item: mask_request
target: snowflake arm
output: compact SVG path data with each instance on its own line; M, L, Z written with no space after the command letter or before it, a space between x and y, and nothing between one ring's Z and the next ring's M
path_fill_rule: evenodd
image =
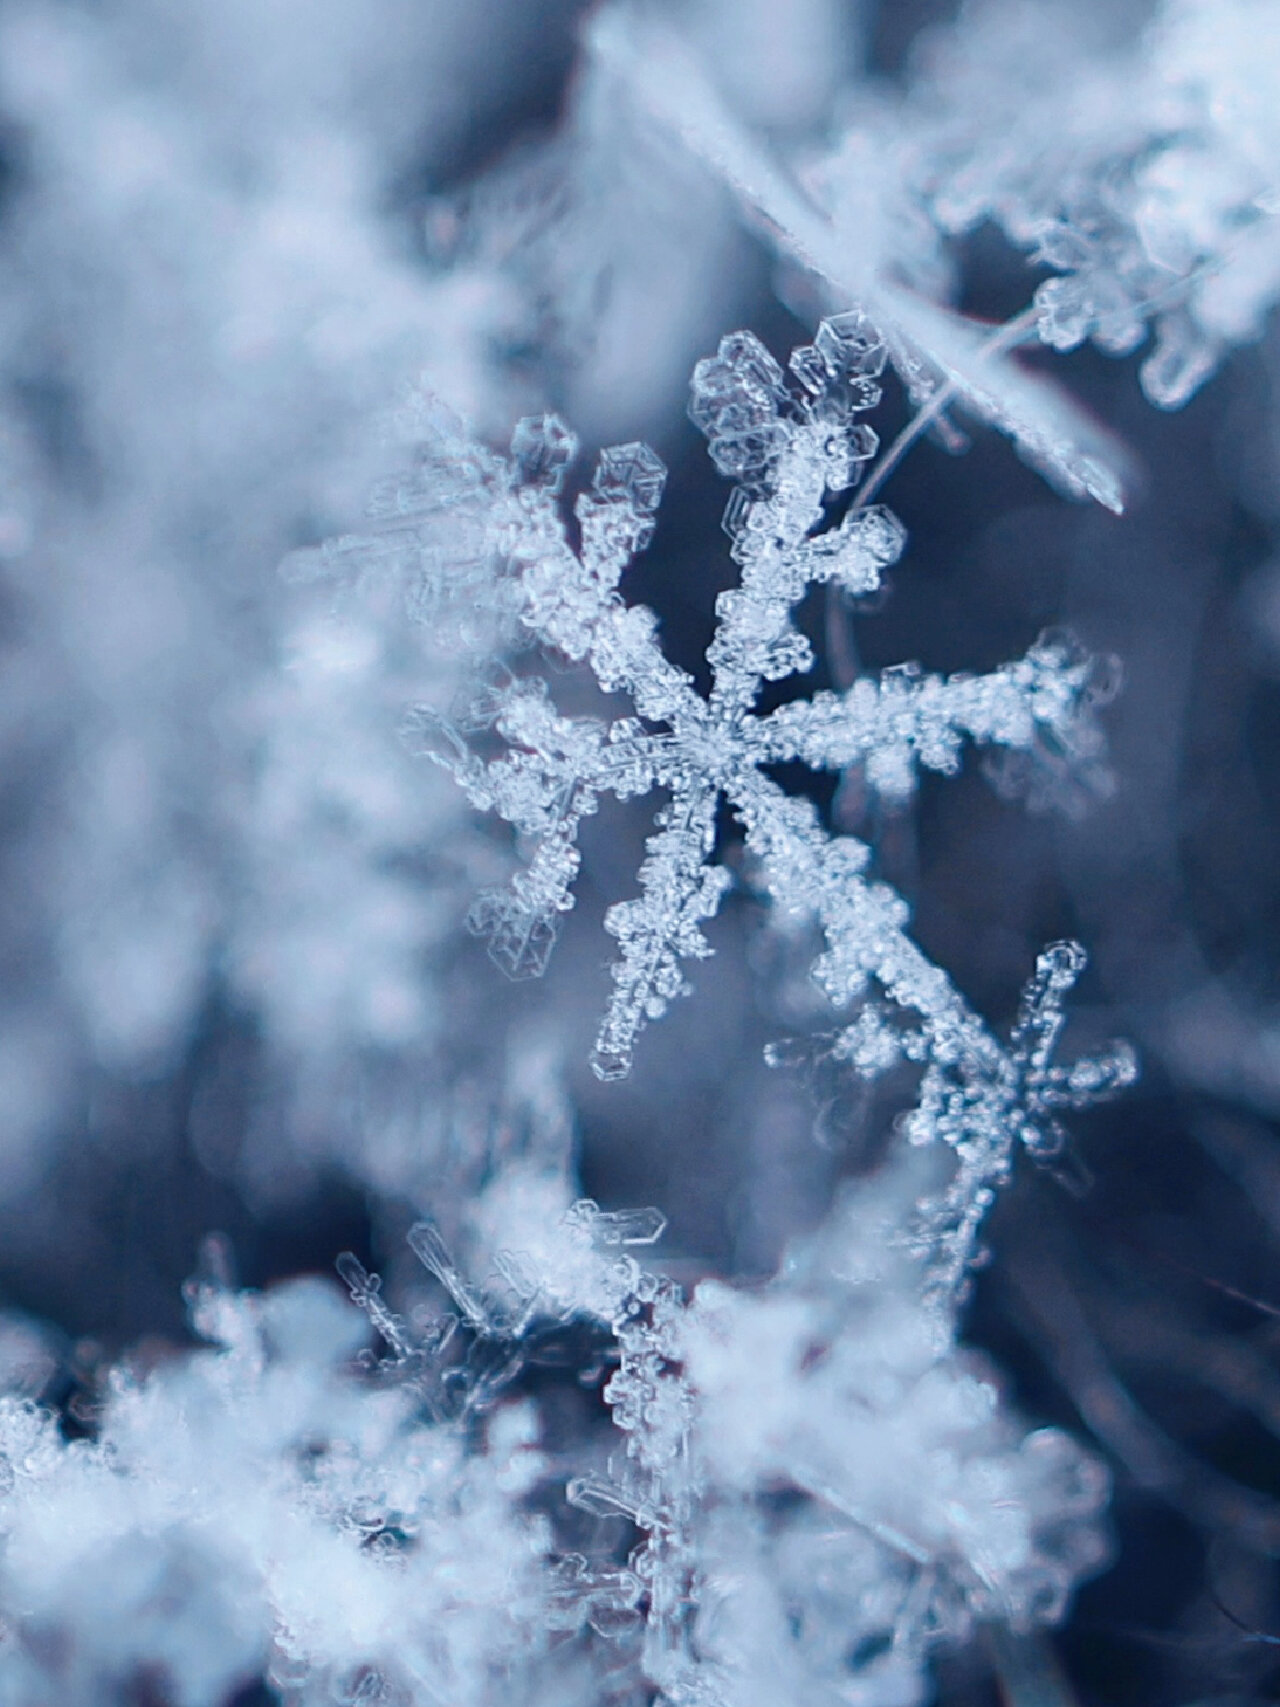
M598 1077L607 1079L623 1076L629 1067L636 1038L645 1021L661 1017L671 999L688 991L679 965L683 959L707 957L712 951L699 925L715 914L732 881L727 870L707 863L714 848L715 789L696 783L678 792L669 807L658 815L659 830L647 841L647 854L639 873L642 897L610 907L604 926L619 942L620 958L611 971L615 988L591 1060Z
M988 1036L976 1051L968 1046L933 1054L922 1081L918 1104L904 1123L907 1137L916 1145L943 1139L957 1155L957 1169L944 1191L917 1204L916 1248L926 1261L926 1295L954 1323L955 1308L980 1253L979 1233L998 1188L1008 1180L1015 1148L1019 1144L1039 1160L1052 1162L1064 1149L1067 1136L1055 1117L1062 1108L1081 1109L1112 1098L1137 1080L1137 1059L1128 1044L1115 1042L1098 1055L1084 1057L1066 1067L1054 1065L1053 1057L1065 1020L1065 1001L1088 963L1081 945L1067 940L1050 945L1038 956L1035 974L1024 989L1018 1020L1007 1048Z
M792 701L762 721L761 738L771 762L798 760L814 769L844 770L858 763L866 766L869 781L885 796L901 799L913 792L916 765L950 775L957 772L964 740L1030 753L1040 746L1071 750L1080 763L1096 756L1101 736L1086 715L1096 675L1095 661L1077 655L1060 639L1046 635L1026 656L982 677L964 673L945 678L907 664L885 671L878 680L863 677L842 694L822 690L807 701Z

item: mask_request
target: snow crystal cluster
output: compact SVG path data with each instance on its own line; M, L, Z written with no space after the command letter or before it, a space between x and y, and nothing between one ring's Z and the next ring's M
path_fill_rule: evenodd
M1107 1466L1064 1431L1022 1419L964 1329L991 1208L1027 1159L1070 1187L1082 1178L1065 1117L1125 1091L1138 1069L1124 1043L1063 1050L1069 1000L1087 965L1075 940L1044 945L1005 1028L922 945L870 825L909 808L924 772L953 779L974 749L1000 793L1077 817L1112 788L1100 718L1116 669L1057 628L983 673L864 667L836 641L883 590L909 542L884 488L920 439L962 452L973 426L995 428L1057 493L1122 512L1133 472L1122 447L1046 371L1052 351L1137 355L1147 398L1180 408L1280 298L1278 83L1267 0L1167 0L1144 31L1094 40L1085 9L983 3L925 35L899 86L866 78L817 125L817 73L770 104L758 66L711 63L772 10L707 2L684 34L669 11L619 0L591 9L558 131L454 190L416 195L414 244L391 242L385 203L448 153L444 136L369 90L417 82L500 17L507 61L529 27L495 0L478 25L386 0L368 40L323 4L333 39L293 66L308 19L271 37L239 100L216 94L259 21L240 3L159 30L152 0L99 9L25 0L0 21L0 148L21 131L24 175L0 212L17 264L0 289L0 569L21 637L0 736L12 772L37 778L9 854L34 899L11 935L0 1078L14 1131L0 1160L0 1207L18 1224L50 1132L98 1126L108 1087L180 1084L182 1144L249 1217L339 1170L368 1194L368 1246L336 1256L337 1276L238 1289L217 1236L185 1294L197 1348L147 1341L117 1362L0 1317L0 1707L222 1706L261 1691L288 1707L776 1707L917 1707L939 1655L989 1628L1031 1645L1109 1557ZM574 1120L643 1074L691 971L743 918L805 970L805 1016L763 1058L874 1089L887 1118L807 1221L792 1222L772 1278L657 1250L665 1215L582 1196ZM686 409L723 481L730 573L698 675L635 588L637 558L668 539L669 380L699 350ZM605 891L610 981L575 1109L569 996L491 981L463 922L514 980L543 974L581 896ZM771 286L814 333L783 362L745 329L722 263L741 215L781 264ZM998 239L1038 268L1022 311L993 326L962 309L966 238ZM593 830L648 814L642 851L592 863ZM871 419L892 386L906 422L886 446ZM336 531L374 464L381 475L358 527ZM804 2L814 41L836 41L835 8ZM410 447L391 473L374 417ZM686 280L640 315L661 269ZM827 801L867 800L857 825Z
M1257 340L1280 292L1275 67L1269 0L1168 0L1134 40L1086 10L991 0L965 8L957 24L925 35L905 94L860 101L830 148L803 155L789 174L745 128L689 45L642 7L618 4L600 17L592 37L597 62L731 186L783 252L843 296L874 302L883 325L898 317L909 339L941 330L945 344L963 336L963 316L947 328L934 307L955 287L951 243L988 223L1050 275L1035 288L1024 324L1053 349L1068 351L1089 340L1109 355L1128 356L1156 334L1140 370L1145 395L1163 409L1184 406L1232 347Z
M491 1271L473 1279L432 1222L417 1222L408 1243L447 1300L445 1315L398 1315L354 1255L338 1268L386 1351L364 1371L368 1390L406 1395L446 1456L479 1434L503 1439L528 1412L512 1397L526 1371L564 1361L566 1332L596 1335L578 1382L598 1386L624 1444L611 1454L590 1428L558 1463L550 1528L515 1524L530 1578L473 1654L477 1676L512 1675L503 1632L524 1618L521 1666L565 1666L574 1641L611 1644L610 1687L654 1688L674 1707L748 1707L786 1692L905 1703L922 1697L931 1651L992 1619L1022 1631L1060 1617L1074 1585L1104 1558L1105 1471L1061 1432L1020 1428L986 1368L957 1345L959 1316L986 1217L1019 1146L1052 1165L1065 1148L1059 1113L1116 1093L1135 1076L1125 1047L1062 1065L1055 1058L1067 996L1085 964L1075 943L1044 951L1006 1044L909 937L906 903L873 873L870 846L827 828L813 800L785 791L768 767L794 760L817 772L861 767L869 786L893 801L911 794L919 766L953 774L966 741L1013 752L1047 795L1069 774L1098 785L1102 740L1093 714L1105 683L1094 662L1054 635L988 676L933 677L909 665L763 711L762 688L811 670L813 651L794 618L811 587L849 599L874 592L906 543L895 516L853 495L879 443L862 416L878 402L887 344L863 310L826 318L784 371L751 333L730 334L694 371L690 409L719 471L736 481L724 518L740 584L719 596L707 694L664 656L652 611L624 600L621 578L654 532L666 471L643 443L606 448L573 505L573 536L561 504L577 441L554 415L521 420L506 456L484 448L446 411L428 410L414 468L374 497L370 529L296 558L293 568L364 588L375 583L471 645L476 628L502 635L520 668L491 673L452 716L420 706L409 721L410 740L453 773L474 805L507 819L530 849L529 866L475 904L471 922L510 974L541 973L574 892L580 824L605 798L666 794L640 870L641 895L605 915L620 952L592 1064L603 1079L627 1072L639 1032L685 990L682 962L711 952L701 929L733 883L716 850L722 802L743 826L752 888L777 922L821 937L812 977L839 1021L824 1047L849 1073L869 1079L904 1064L919 1073L918 1099L881 1174L844 1195L818 1234L794 1244L779 1277L759 1291L707 1280L691 1294L632 1255L662 1233L663 1217L569 1201L565 1174L523 1163L495 1174L470 1211L471 1245ZM531 643L592 675L635 709L618 719L562 714L521 657ZM430 1699L441 1656L408 1648L390 1660L373 1642L367 1675ZM540 1460L526 1454L524 1472L498 1468L493 1486L517 1497L540 1486ZM377 1516L402 1553L430 1552L400 1509ZM321 1663L273 1613L300 1680ZM470 744L497 735L506 750L486 760Z
M1071 74L1064 80L1047 49L1044 20L1030 7L1008 15L992 10L967 37L941 50L917 93L922 108L933 99L937 125L928 143L920 188L942 231L965 232L987 219L1053 275L1035 290L1038 334L1053 349L1070 350L1089 338L1107 354L1128 355L1155 331L1154 346L1141 365L1141 382L1150 401L1169 409L1186 403L1231 346L1260 337L1266 313L1280 292L1280 248L1275 225L1277 143L1273 65L1247 46L1268 28L1270 9L1251 0L1212 6L1181 0L1163 9L1136 50L1099 62L1055 20ZM992 127L992 100L998 99L1006 124ZM981 133L973 122L978 98L985 102Z
M360 1320L325 1283L301 1279L262 1297L231 1290L215 1245L207 1273L189 1287L194 1328L214 1346L150 1370L116 1372L100 1397L92 1438L66 1443L52 1415L19 1398L0 1400L4 1545L0 1592L5 1622L0 1699L18 1705L51 1698L86 1703L152 1690L184 1707L215 1707L261 1675L287 1703L417 1700L487 1701L491 1674L534 1663L539 1646L530 1639L543 1605L539 1574L549 1544L545 1523L521 1504L544 1470L529 1409L512 1405L490 1420L479 1443L429 1423L409 1388L374 1387L350 1365L363 1337Z
M187 1292L194 1327L211 1348L111 1374L95 1399L92 1437L66 1442L51 1413L16 1395L0 1401L0 1615L5 1619L0 1699L86 1701L151 1687L190 1707L213 1707L260 1675L287 1704L592 1699L600 1678L627 1700L655 1688L668 1703L753 1707L786 1690L873 1702L922 1700L929 1654L987 1620L1024 1630L1059 1617L1074 1584L1105 1558L1106 1471L1059 1430L1021 1428L983 1361L939 1338L937 1309L922 1290L916 1257L898 1236L927 1170L911 1150L907 1161L840 1199L823 1229L795 1245L775 1282L754 1292L707 1280L692 1295L635 1260L664 1230L656 1210L608 1212L583 1199L548 1219L549 1178L532 1176L496 1216L521 1246L501 1251L487 1277L468 1278L431 1222L416 1223L408 1240L437 1289L406 1318L390 1309L377 1278L348 1252L338 1266L361 1316L320 1281L291 1282L264 1295L235 1291L216 1240ZM621 1443L613 1455L592 1433L579 1440L580 1465L545 1449L538 1405L519 1393L524 1373L561 1367L572 1334L597 1348L578 1385L600 1384Z

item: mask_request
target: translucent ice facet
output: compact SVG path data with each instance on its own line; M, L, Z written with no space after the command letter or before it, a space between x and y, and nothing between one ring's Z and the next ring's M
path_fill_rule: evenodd
M594 490L604 498L628 501L639 512L648 514L656 511L660 503L666 479L666 467L649 447L640 441L607 448L601 452L593 481Z
M537 417L525 417L518 422L512 434L511 453L525 480L531 484L543 486L556 493L561 490L566 472L577 454L578 438L556 414L545 414Z
M832 375L849 374L874 379L883 371L887 361L887 348L881 336L865 311L856 309L824 319L820 324L815 339L815 346Z
M1041 341L1060 351L1068 351L1077 347L1088 337L1094 321L1094 311L1086 283L1079 275L1047 279L1036 289L1035 302L1038 313L1037 328Z
M822 393L831 375L822 355L814 345L805 345L794 348L789 359L789 366L806 390L816 395Z

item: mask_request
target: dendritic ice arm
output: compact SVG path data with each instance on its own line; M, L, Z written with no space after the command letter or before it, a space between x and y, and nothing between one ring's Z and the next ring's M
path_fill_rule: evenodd
M439 400L425 394L413 398L398 426L414 446L406 466L378 482L367 501L364 530L327 539L321 546L294 551L281 565L285 577L296 582L323 582L332 587L339 605L357 594L380 601L389 595L401 601L411 616L429 626L434 641L479 657L505 637L510 624L502 577L496 572L497 546L492 524L507 465L474 439L463 421Z
M1035 973L1024 989L1014 1030L1005 1045L967 1005L948 980L908 939L896 937L891 892L880 891L878 916L824 921L837 952L826 957L828 978L844 969L838 949L853 944L853 978L873 979L891 1000L876 1000L868 991L853 1021L830 1040L831 1055L868 1080L905 1061L924 1067L915 1106L899 1121L903 1135L913 1146L944 1145L955 1155L955 1169L943 1189L917 1203L908 1243L923 1263L922 1292L944 1337L955 1334L957 1307L979 1254L981 1227L1000 1187L1008 1181L1017 1147L1059 1171L1067 1137L1058 1115L1111 1099L1136 1081L1138 1066L1132 1047L1121 1041L1062 1066L1055 1059L1070 994L1088 964L1084 950L1072 940L1051 944L1038 956ZM869 938L880 942L881 960L872 966L856 957Z
M691 781L658 816L659 831L648 839L646 857L639 870L642 897L610 907L605 927L619 942L620 957L612 969L614 991L591 1058L600 1078L620 1077L629 1068L635 1037L645 1020L661 1017L669 1001L687 990L680 964L683 959L705 957L712 952L699 925L715 914L732 881L728 870L706 863L714 847L715 788Z
M715 913L732 880L714 861L716 813L722 801L742 822L769 896L787 911L815 915L829 942L816 976L839 1007L873 977L903 1006L914 1007L947 982L905 937L906 907L864 875L870 853L859 841L829 835L809 801L786 796L766 768L793 759L822 771L863 764L870 782L890 797L909 794L918 765L952 773L964 740L1086 771L1099 769L1095 667L1067 643L1046 636L1025 658L984 676L929 677L911 665L762 714L755 707L763 684L807 672L815 660L793 612L810 587L826 583L854 596L873 593L904 547L905 530L887 508L844 501L877 450L877 435L858 418L878 402L888 346L866 314L855 311L823 320L812 343L792 352L789 376L750 332L732 333L694 370L690 408L718 469L736 481L724 518L741 581L718 597L708 698L661 653L652 611L623 602L620 576L652 531L665 473L653 452L638 443L603 451L591 487L574 504L581 544L574 549L556 500L574 443L554 416L519 423L509 458L489 458L487 535L507 574L505 604L524 633L571 661L588 663L604 692L627 694L637 714L612 721L562 716L541 680L511 674L448 721L429 709L416 714L415 735L425 752L452 771L478 809L498 812L532 846L529 866L503 891L482 896L470 918L499 964L516 976L543 970L562 914L572 906L579 826L604 798L667 791L640 873L641 897L611 907L605 927L620 943L612 996L592 1061L601 1078L625 1074L640 1030L686 988L681 963L711 952L700 926ZM487 728L507 744L503 756L482 762L467 740Z
M1042 748L1069 757L1078 776L1097 766L1102 750L1101 732L1087 714L1100 682L1097 661L1082 655L1068 640L1046 635L1022 658L981 677L961 673L948 678L925 674L913 663L889 669L878 679L862 678L843 694L821 691L810 700L790 702L762 722L761 733L771 761L799 760L814 769L846 770L855 765L864 765L868 781L882 796L901 800L914 790L917 766L949 775L957 773L965 740L1031 754Z

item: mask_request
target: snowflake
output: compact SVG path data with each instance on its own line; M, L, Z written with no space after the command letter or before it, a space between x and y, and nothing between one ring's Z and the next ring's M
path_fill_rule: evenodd
M947 1047L986 1033L945 977L906 936L906 903L868 875L870 848L859 839L828 834L812 801L787 794L768 772L786 761L836 773L858 764L882 796L907 797L919 766L954 774L965 739L1097 775L1101 740L1091 713L1099 692L1096 666L1065 640L1047 635L1022 658L984 675L931 676L911 664L763 712L756 705L763 686L810 670L814 654L792 620L796 604L817 584L854 597L873 593L905 545L904 528L887 508L844 500L878 447L875 431L856 418L878 402L887 346L860 310L823 320L813 344L792 352L789 379L753 334L733 333L694 371L690 409L719 471L737 481L724 518L741 584L719 595L708 696L662 654L652 611L623 601L620 576L652 533L666 470L644 444L608 448L574 507L582 545L572 548L557 500L576 442L555 416L520 422L509 459L488 455L469 501L483 488L491 549L508 570L499 602L549 651L589 665L604 692L628 694L637 713L611 721L561 715L541 679L511 676L479 697L458 721L421 707L413 723L425 751L453 772L477 809L495 811L532 844L532 859L506 890L483 895L471 914L497 962L516 977L543 970L579 869L578 828L606 794L622 800L666 790L639 874L641 896L610 907L604 924L619 944L612 994L592 1062L602 1079L627 1073L639 1031L687 989L681 963L712 952L702 930L733 883L715 858L717 813L723 801L740 822L765 895L784 916L817 922L827 942L814 976L836 1007L848 1007L874 979L895 1004L919 1013L930 1036ZM483 762L465 739L487 726L507 742L508 752Z
M941 1191L923 1196L914 1207L905 1244L924 1264L920 1294L932 1306L944 1340L956 1332L956 1311L980 1256L979 1234L999 1188L1008 1182L1016 1144L1053 1171L1068 1188L1079 1189L1081 1169L1067 1155L1067 1136L1059 1115L1107 1101L1135 1082L1139 1068L1132 1048L1122 1040L1064 1065L1054 1059L1065 1022L1067 998L1085 969L1088 958L1079 943L1064 941L1049 945L1037 958L1035 973L1024 989L1009 1044L1000 1043L950 986L932 1016L920 1007L920 1024L906 1023L901 1007L871 999L862 1004L853 1022L827 1041L831 1057L866 1080L906 1061L924 1065L915 1105L900 1121L901 1134L913 1146L944 1144L955 1154L955 1170ZM781 1065L785 1052L771 1048L768 1058Z

